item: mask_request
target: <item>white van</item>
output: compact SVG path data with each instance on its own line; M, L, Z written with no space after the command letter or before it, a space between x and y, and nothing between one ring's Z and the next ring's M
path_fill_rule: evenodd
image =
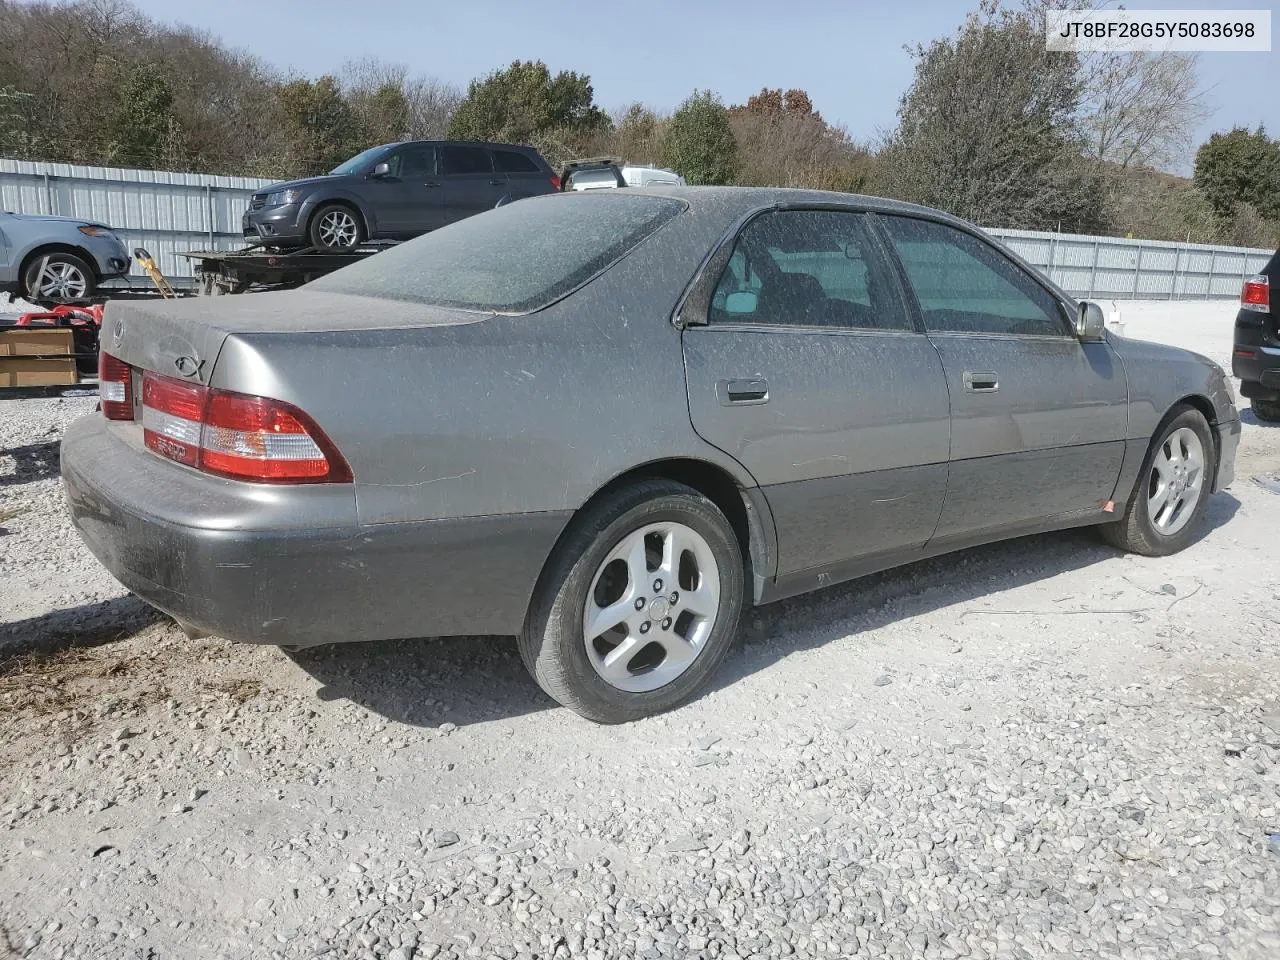
M685 179L671 170L660 168L653 165L643 165L624 163L615 158L604 158L597 160L584 160L566 164L566 173L569 179L568 190L578 191L623 186L617 181L620 174L626 186L641 187L663 185L686 185Z

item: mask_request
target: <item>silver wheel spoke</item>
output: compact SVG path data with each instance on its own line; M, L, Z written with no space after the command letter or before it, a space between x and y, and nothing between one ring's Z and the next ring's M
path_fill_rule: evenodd
M604 608L596 607L594 614L589 617L585 629L588 639L595 639L605 634L615 627L626 622L631 615L636 612L631 597L633 591L628 591L621 600Z
M1169 500L1170 488L1167 484L1162 484L1155 495L1150 498L1149 503L1149 510L1154 523L1157 519L1160 512L1165 506Z
M671 633L667 633L662 635L659 641L667 653L662 665L664 669L673 669L680 673L691 664L699 651L692 645L679 636Z
M625 682L629 677L628 665L630 661L645 643L641 639L634 636L629 636L602 658L600 668L605 678Z
M704 583L697 590L680 593L679 608L699 617L713 617L719 605L719 591Z

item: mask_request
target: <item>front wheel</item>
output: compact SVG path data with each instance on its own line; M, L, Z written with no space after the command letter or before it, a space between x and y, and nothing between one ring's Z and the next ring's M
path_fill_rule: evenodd
M1216 472L1216 452L1208 423L1200 412L1186 405L1180 405L1170 412L1147 454L1139 477L1121 519L1099 527L1103 537L1114 546L1146 556L1165 556L1182 550L1192 542L1204 517Z
M520 644L521 655L536 680L551 697L586 718L601 723L620 723L657 713L679 705L702 687L733 644L743 604L745 576L742 551L731 525L715 503L689 487L664 480L648 480L610 495L580 516L557 549L539 585Z
M312 217L309 230L309 238L312 246L330 250L348 250L357 246L362 240L362 227L358 215L350 208L340 204L327 204L320 207Z
M27 299L35 301L74 302L86 300L92 296L96 285L96 278L91 268L79 257L72 254L59 252L35 256L27 268L23 277Z
M1266 400L1252 397L1250 401L1252 411L1258 420L1269 422L1280 422L1280 400Z

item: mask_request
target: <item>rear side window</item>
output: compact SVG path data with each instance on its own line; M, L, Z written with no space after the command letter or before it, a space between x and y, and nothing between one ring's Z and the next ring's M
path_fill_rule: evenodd
M518 201L457 222L367 258L308 284L308 289L484 311L520 314L542 308L617 261L685 208L683 201L603 190L594 194L561 194Z
M861 213L830 211L790 211L765 214L751 221L737 237L732 255L712 297L710 320L724 322L907 331L913 329L887 267L867 229L865 217Z
M1009 335L1066 336L1070 333L1058 301L1026 273L993 247L962 231L941 223L897 216L881 216L920 305L927 331Z
M494 171L488 151L482 148L462 145L445 145L441 150L443 173L456 175L461 174L489 173Z
M517 151L495 150L493 153L498 171L509 173L536 173L540 172L538 165L527 155Z

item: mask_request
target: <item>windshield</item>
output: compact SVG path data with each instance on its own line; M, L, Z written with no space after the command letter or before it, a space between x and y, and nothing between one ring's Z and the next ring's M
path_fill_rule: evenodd
M348 175L357 173L374 163L377 157L389 149L387 145L381 145L366 150L353 157L330 171L330 175Z
M682 201L615 190L545 196L518 201L455 223L375 255L312 282L309 289L494 312L521 313L542 308L617 261L686 207Z

